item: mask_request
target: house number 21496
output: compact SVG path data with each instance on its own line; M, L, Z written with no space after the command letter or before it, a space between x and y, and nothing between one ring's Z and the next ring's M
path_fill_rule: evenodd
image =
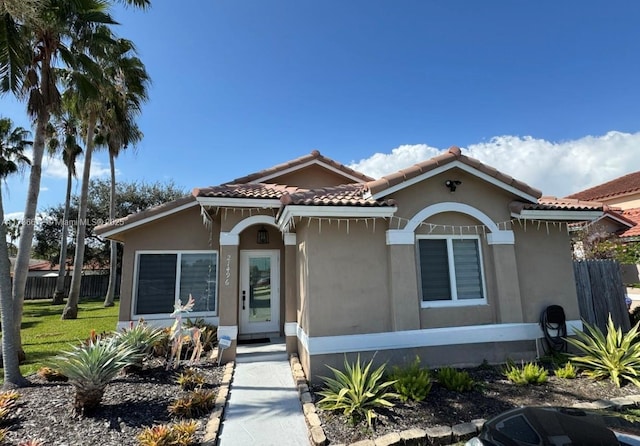
M231 267L231 256L229 253L226 258L225 277L225 286L229 286L230 285Z

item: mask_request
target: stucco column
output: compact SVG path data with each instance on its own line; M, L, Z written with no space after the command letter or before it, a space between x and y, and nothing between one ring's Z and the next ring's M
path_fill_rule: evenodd
M223 360L227 361L235 359L236 353L238 326L238 311L239 251L238 244L223 244L226 240L221 236L219 271L219 317L218 338L225 335L230 337L233 341L231 347L224 349Z
M297 246L295 233L285 233L284 238L285 247L284 254L284 283L285 313L285 320L284 329L287 353L291 354L297 352L297 306L296 291L297 287L296 262Z
M415 242L413 233L400 235L398 231L388 230L387 235L387 244L389 256L389 275L390 309L392 328L395 331L413 330L420 329L420 303L418 299L418 287L416 265Z
M489 236L488 241L493 253L493 261L495 278L497 286L495 300L498 306L498 311L499 323L520 323L524 321L516 258L515 250L515 246L512 240L496 237ZM512 232L510 231L499 231L502 232Z

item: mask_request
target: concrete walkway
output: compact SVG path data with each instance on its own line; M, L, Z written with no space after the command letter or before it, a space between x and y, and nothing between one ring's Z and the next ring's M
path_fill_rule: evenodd
M276 342L268 344L239 346L234 377L231 385L229 398L219 439L219 445L225 446L263 445L310 446L309 436L297 390L294 383L287 355L283 343Z

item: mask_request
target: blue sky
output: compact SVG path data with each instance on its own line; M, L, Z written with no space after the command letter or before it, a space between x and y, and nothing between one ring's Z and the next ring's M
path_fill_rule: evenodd
M171 181L186 189L218 184L305 154L313 150L377 177L425 159L455 144L468 154L542 190L545 194L562 196L640 169L640 1L498 1L266 0L156 0L148 12L118 9L115 16L122 24L116 32L135 42L153 80L149 101L138 123L146 136L133 152L123 153L117 163L119 180ZM44 173L39 210L64 199L64 171L57 160L49 161ZM8 180L9 194L5 196L5 213L23 211L27 176ZM28 127L23 105L6 96L0 98L0 114ZM94 177L108 174L106 154L97 153L92 171Z

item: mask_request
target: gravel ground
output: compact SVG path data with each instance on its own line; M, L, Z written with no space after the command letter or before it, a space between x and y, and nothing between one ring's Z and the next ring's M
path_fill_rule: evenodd
M78 416L73 413L74 388L69 384L47 382L35 375L27 377L33 385L18 390L20 395L14 417L9 425L10 431L7 436L7 444L18 445L21 441L37 439L41 440L48 446L94 445L107 446L137 445L136 437L145 427L173 421L166 407L181 393L179 386L173 382L177 371L165 371L163 362L158 361L147 366L141 373L122 375L108 385L100 408L90 415ZM205 374L207 381L205 387L216 388L222 376L222 368L212 363L203 362L194 368ZM202 438L208 415L198 419L199 425L198 438Z
M594 381L585 377L580 377L572 380L562 379L550 376L548 383L538 386L516 386L505 379L498 367L483 367L468 370L477 384L476 389L470 392L460 393L449 391L435 383L425 402L418 403L412 402L405 403L397 402L394 408L380 411L374 432L369 431L365 422L352 426L339 412L318 411L320 416L325 433L331 444L350 443L365 439L374 439L387 433L400 431L413 428L423 428L441 425L452 425L471 421L475 419L489 419L504 411L521 406L571 406L577 403L630 395L640 394L640 389L632 385L628 385L618 388L608 381ZM316 394L316 401L320 399Z

